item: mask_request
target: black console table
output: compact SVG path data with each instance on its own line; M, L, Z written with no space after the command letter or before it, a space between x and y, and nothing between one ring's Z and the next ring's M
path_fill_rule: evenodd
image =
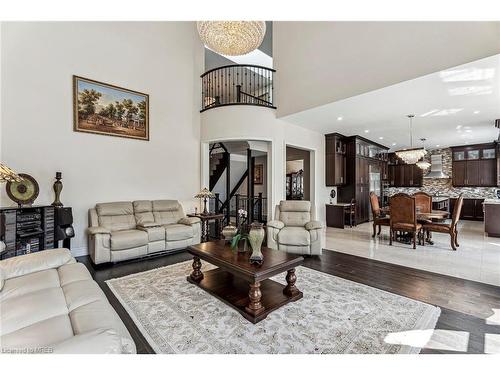
M11 257L53 248L58 247L58 242L56 236L57 223L56 222L56 210L61 210L52 206L29 206L25 207L6 207L0 208L0 228L1 239L5 244L5 249L0 256L0 259L6 259Z

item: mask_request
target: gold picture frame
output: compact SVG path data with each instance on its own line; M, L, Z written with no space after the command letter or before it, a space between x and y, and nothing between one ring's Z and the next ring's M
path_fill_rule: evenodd
M259 164L254 166L254 184L257 185L262 185L263 183L263 164Z
M78 76L73 76L73 101L74 131L135 139L149 141L149 95L136 91Z

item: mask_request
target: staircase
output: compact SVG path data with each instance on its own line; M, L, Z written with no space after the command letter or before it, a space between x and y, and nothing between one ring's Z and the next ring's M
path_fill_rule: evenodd
M228 166L230 161L230 155L222 143L217 143L212 146L210 153L210 159L209 163L210 173L209 190L213 190L216 184Z

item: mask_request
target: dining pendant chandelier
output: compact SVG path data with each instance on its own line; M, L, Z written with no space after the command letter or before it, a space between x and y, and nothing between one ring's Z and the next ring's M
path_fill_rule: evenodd
M421 160L417 161L416 165L421 169L424 170L430 167L432 165L428 161L423 158ZM425 146L424 141L425 143L426 138L422 138L420 139L422 142L422 147L424 150L425 152Z
M263 40L266 30L266 25L264 21L198 21L197 26L198 32L203 43L210 49L220 54L228 56L235 56L248 54L259 47Z
M410 145L410 149L401 150L395 152L397 157L401 159L407 164L415 164L427 154L425 148L413 148L412 124L412 121L415 115L411 114L406 116L409 118L409 123Z

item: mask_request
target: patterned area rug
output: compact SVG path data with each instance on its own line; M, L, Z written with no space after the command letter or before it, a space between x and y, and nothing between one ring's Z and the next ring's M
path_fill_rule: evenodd
M385 339L389 334L405 331L433 329L440 314L439 308L414 300L303 267L296 269L297 280L296 285L304 294L303 299L288 304L273 312L264 320L254 325L246 320L233 309L198 287L187 282L186 277L191 271L191 261L177 264L106 281L109 287L124 307L153 349L158 353L418 353L421 348L387 343ZM272 279L285 285L285 274L276 276ZM215 267L203 261L204 272Z

